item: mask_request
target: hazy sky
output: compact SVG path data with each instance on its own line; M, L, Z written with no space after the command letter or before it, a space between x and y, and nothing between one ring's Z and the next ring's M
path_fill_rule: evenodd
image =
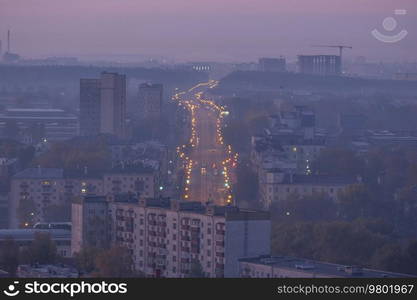
M320 49L309 47L314 44L343 44L352 45L355 49L346 51L346 55L352 57L363 55L375 60L417 60L417 0L209 0L152 0L148 1L134 0L0 0L0 37L3 41L4 50L7 28L12 29L12 50L26 57L41 57L55 55L118 55L122 54L161 55L182 60L212 60L235 61L254 60L261 56L275 56L284 55L291 59L298 54L323 53L338 53L330 49ZM371 34L372 29L379 29L381 33L394 35L404 29L408 30L408 36L403 40L394 44L387 44L376 40ZM391 32L384 31L382 21L387 17L395 17L398 23L397 28ZM394 15L394 9L406 9L408 14L399 16Z

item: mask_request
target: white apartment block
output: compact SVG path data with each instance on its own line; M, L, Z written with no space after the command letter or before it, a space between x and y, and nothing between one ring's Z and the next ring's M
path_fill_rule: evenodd
M238 258L269 253L270 249L270 220L268 212L242 211L235 207L206 206L196 202L179 202L165 198L136 200L132 199L124 202L114 201L108 202L109 222L106 226L110 227L111 244L118 244L130 249L134 262L135 269L144 273L150 277L188 277L192 275L190 272L194 264L198 263L207 277L238 277ZM73 245L79 245L84 243L73 239ZM73 214L73 228L77 228L76 220ZM89 204L86 196L84 203ZM83 239L80 235L76 239Z
M248 278L395 278L414 277L411 275L389 272L378 270L366 269L359 266L349 266L311 260L286 256L259 256L257 257L248 257L239 260L239 277Z

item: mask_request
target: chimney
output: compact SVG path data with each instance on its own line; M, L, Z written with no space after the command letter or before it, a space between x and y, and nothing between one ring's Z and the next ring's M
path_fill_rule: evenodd
M86 166L84 166L84 174L87 175L88 173L88 167Z
M8 30L7 39L7 52L10 53L10 30Z

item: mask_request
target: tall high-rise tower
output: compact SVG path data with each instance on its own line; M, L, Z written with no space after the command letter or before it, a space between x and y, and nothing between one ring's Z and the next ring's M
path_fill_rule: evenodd
M161 118L163 99L163 88L162 84L154 84L144 83L139 86L139 100L140 106L142 111L141 114L143 118L152 119L157 119L157 120Z
M80 79L80 135L95 135L101 133L113 134L121 138L125 137L126 107L126 77L117 73L102 72L100 79Z

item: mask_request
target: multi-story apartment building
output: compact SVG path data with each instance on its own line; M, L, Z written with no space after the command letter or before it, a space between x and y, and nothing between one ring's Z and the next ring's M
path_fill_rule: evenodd
M155 194L158 178L152 171L147 169L140 171L132 169L118 169L103 175L103 195L109 195L130 194L142 197L151 198L155 196Z
M79 120L80 128L80 135L87 136L100 134L101 111L100 90L100 79L80 79L80 104L79 108L80 112Z
M239 277L250 278L396 278L415 277L411 275L363 268L357 266L348 266L329 263L285 256L258 256L239 259Z
M331 55L298 55L298 62L299 72L305 74L310 74L327 76L331 76L340 75L342 72L342 65L341 56Z
M189 277L194 264L199 264L207 277L238 277L238 258L245 257L269 252L270 246L270 218L268 212L244 211L234 207L220 207L202 204L198 202L179 202L165 198L153 199L144 199L126 198L122 200L117 198L107 202L109 223L104 225L110 228L111 244L121 245L129 249L133 259L135 269L142 272L151 277ZM73 245L83 245L82 236L78 235L73 238ZM73 214L73 230L79 226L80 219ZM76 206L81 204L72 204Z
M290 195L305 196L309 196L315 194L323 194L337 203L340 192L344 191L350 186L358 182L358 179L347 177L341 177L318 175L310 175L290 174L286 173L279 169L264 169L259 174L259 188L260 200L264 208L269 208L274 203L278 203L287 199Z
M108 247L110 240L108 209L108 203L105 196L99 196L89 195L84 197L78 197L72 204L71 214L72 222L71 249L71 254L79 252L82 248L87 246L104 248Z
M126 77L117 73L102 72L100 79L80 79L80 131L81 135L95 135L101 133L106 133L115 135L122 138L125 137L126 129Z
M71 172L53 168L41 168L39 167L26 169L16 174L11 181L11 190L9 200L9 222L10 228L17 228L27 221L19 220L17 212L20 204L29 203L28 207L34 206L31 218L31 223L41 222L45 221L45 213L47 208L52 205L69 205L76 196L85 195L103 195L111 197L114 195L125 194L130 194L145 197L155 197L156 182L158 177L151 171L147 169L139 169L131 170L127 169L113 170L102 175L88 172L87 168L80 172Z
M283 56L279 58L260 58L258 62L259 68L260 71L269 72L286 72L286 60Z
M326 146L326 140L324 135L318 132L315 127L315 114L305 106L300 106L288 105L285 103L281 103L279 108L280 110L278 115L273 115L269 117L270 126L264 129L264 134L252 137L252 143L251 160L254 171L258 172L264 168L278 167L282 169L288 169L293 168L293 172L301 174L308 174L310 171L310 165L313 160L317 158L320 153Z
M156 84L144 83L139 86L139 97L140 107L144 110L138 114L145 118L156 119L160 119L162 111L163 99L163 88L162 84Z

